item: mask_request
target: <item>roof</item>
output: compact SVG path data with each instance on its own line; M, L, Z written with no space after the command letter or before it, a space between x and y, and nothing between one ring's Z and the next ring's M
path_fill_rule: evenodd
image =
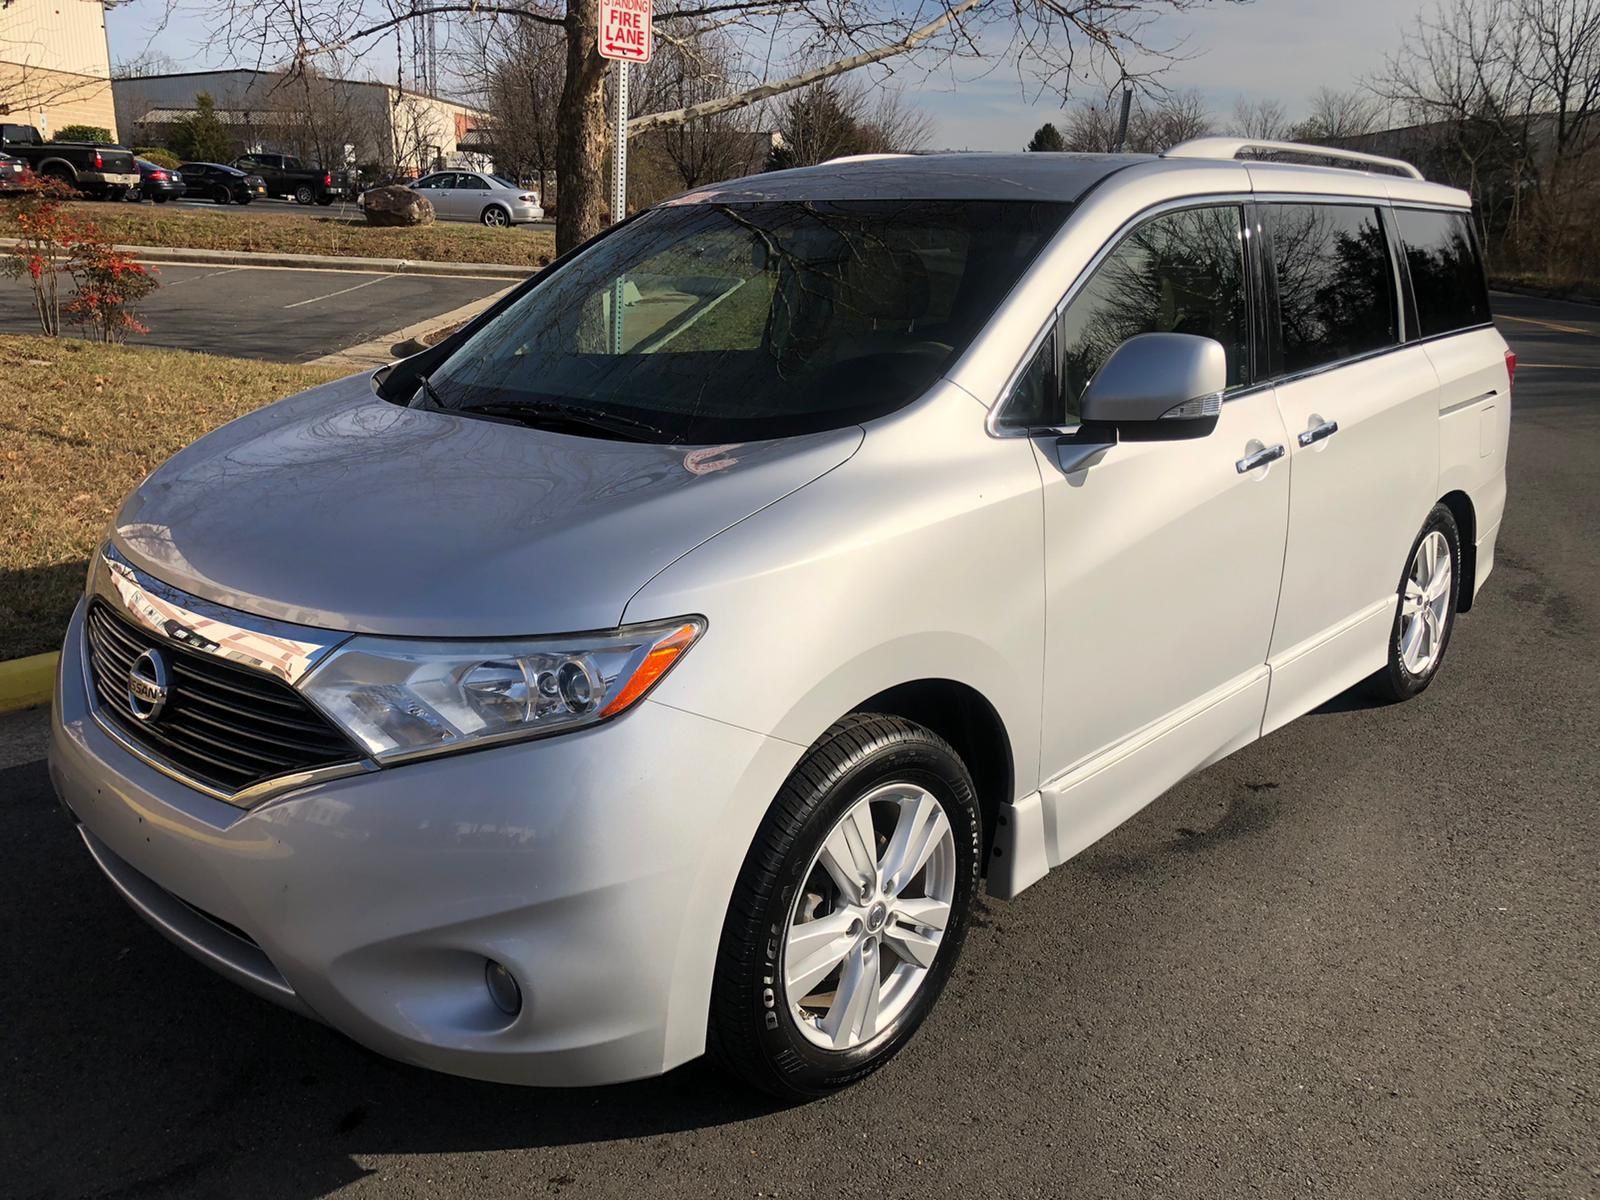
M111 81L113 85L135 86L139 84L171 79L210 77L230 75L257 78L276 78L280 81L289 77L285 69L218 68L212 70L154 73L143 75L114 76ZM476 113L480 111L475 105L459 99L380 80L364 80L323 76L322 81L343 86L380 88L407 96L436 101Z
M682 204L713 200L728 202L798 199L823 200L868 199L879 196L903 199L977 199L1075 202L1106 177L1127 166L1156 161L1152 155L1105 155L1070 153L949 153L945 154L860 156L812 166L752 175L702 187L668 202Z

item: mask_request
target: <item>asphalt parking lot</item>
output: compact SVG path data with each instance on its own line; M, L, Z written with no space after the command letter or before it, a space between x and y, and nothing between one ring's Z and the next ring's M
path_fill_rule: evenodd
M158 268L161 286L140 308L140 317L152 332L135 340L140 344L267 360L303 362L373 339L503 290L511 280L472 276L470 266L463 266L461 276L373 274L340 270L295 270L275 268L162 264ZM28 285L18 280L0 279L0 333L37 332Z
M1600 1194L1600 465L1600 309L1499 295L1502 327L1520 355L1511 450L1511 497L1496 570L1473 612L1458 624L1442 676L1421 699L1389 708L1344 696L1188 781L1013 903L985 903L948 992L916 1043L884 1071L832 1100L782 1110L696 1063L659 1080L607 1089L556 1093L468 1083L393 1064L219 980L143 926L96 871L54 800L25 715L0 724L17 765L0 771L0 945L0 1126L6 1195L33 1197L609 1196L1090 1197L1589 1197Z

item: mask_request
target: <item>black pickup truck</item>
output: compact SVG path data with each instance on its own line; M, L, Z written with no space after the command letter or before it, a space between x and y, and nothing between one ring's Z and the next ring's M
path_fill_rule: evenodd
M131 151L125 147L88 143L46 142L32 125L0 124L0 151L22 160L38 175L58 179L85 195L100 199L122 199L130 190L139 186L140 176Z
M353 191L347 173L305 164L295 156L267 153L253 153L235 159L231 165L249 174L257 175L265 180L269 197L293 197L300 204L308 205L314 202L330 206L335 200L352 197Z

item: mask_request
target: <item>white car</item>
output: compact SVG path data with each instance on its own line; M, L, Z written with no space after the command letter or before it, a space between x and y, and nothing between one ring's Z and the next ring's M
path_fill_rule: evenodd
M423 177L407 186L429 198L438 219L477 222L492 228L542 221L545 216L538 193L524 188L514 182L486 172L464 171L441 171Z
M1426 689L1491 568L1502 515L1514 360L1493 326L1466 193L1428 183L1405 164L1316 149L1338 168L1243 159L1308 149L1211 139L1150 156L948 155L850 161L714 184L641 215L540 274L432 350L249 414L187 448L143 481L121 509L66 637L53 719L52 776L94 859L131 904L184 949L238 983L397 1058L466 1076L534 1084L587 1084L650 1076L709 1051L745 1079L786 1097L818 1096L862 1078L908 1042L951 976L980 891L1013 898L1187 776L1359 683L1391 702Z

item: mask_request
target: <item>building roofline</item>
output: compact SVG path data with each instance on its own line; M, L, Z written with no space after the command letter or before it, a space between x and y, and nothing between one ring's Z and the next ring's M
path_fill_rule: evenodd
M222 75L277 76L288 76L286 69L226 68L215 69L122 76L112 75L109 81L114 84L131 84L148 81ZM364 80L324 76L328 81L353 86L374 87L448 104L475 112L481 112L476 106L452 97L406 88L399 84L373 80Z

